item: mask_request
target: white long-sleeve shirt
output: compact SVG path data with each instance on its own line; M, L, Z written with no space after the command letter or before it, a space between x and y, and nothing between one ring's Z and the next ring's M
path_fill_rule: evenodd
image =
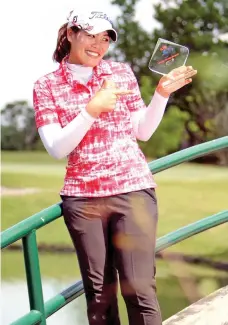
M57 159L60 159L65 157L75 149L96 120L97 119L93 117L85 110L79 113L72 121L63 128L59 124L55 123L43 126L38 129L39 134L44 145L48 153L53 157ZM137 139L143 141L147 141L155 131L160 123L164 114L168 99L163 97L155 91L150 103L146 109L135 112L131 112L131 119L134 132ZM82 83L87 83L92 75L92 68L67 63L67 65L72 74L74 79L76 79Z

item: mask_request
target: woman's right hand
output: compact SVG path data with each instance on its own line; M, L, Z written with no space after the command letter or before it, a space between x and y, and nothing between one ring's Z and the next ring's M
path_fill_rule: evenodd
M115 109L116 103L118 96L124 95L128 95L133 93L133 91L129 90L123 90L116 88L115 82L105 79L100 89L90 101L87 105L86 108L87 112L92 116L96 118L97 117L103 112L109 112Z

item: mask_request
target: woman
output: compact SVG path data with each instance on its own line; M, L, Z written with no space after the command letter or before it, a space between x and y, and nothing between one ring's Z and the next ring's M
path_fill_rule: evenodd
M103 60L111 41L117 41L117 35L106 13L93 11L86 13L71 11L68 22L60 28L54 58L60 65L57 70L42 77L34 85L34 105L37 128L44 145L50 155L58 159L68 156L64 186L60 193L62 198L64 219L76 250L84 286L87 303L89 325L120 325L117 303L117 272L120 281L121 291L126 304L130 325L160 325L162 321L155 290L155 247L157 216L157 202L155 190L156 185L144 157L137 144L137 139L147 141L160 123L170 94L174 91L191 82L191 77L197 72L191 67L182 67L161 78L151 102L148 107L144 105L135 76L127 64Z

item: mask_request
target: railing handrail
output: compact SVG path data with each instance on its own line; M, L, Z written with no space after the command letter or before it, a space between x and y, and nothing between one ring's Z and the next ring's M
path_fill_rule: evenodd
M26 235L33 230L38 229L42 227L60 217L61 217L62 213L61 203L57 203L35 214L7 229L1 233L1 248L4 248L20 239ZM203 143L180 151L169 155L151 162L148 165L153 174L157 173L182 163L193 159L206 154L228 147L228 136L220 138Z
M30 312L25 315L11 324L18 325L31 324L29 325L38 324L46 325L46 318L83 293L83 288L82 281L79 281L45 303L44 304L43 298L41 278L39 266L38 249L36 239L36 230L40 228L62 216L62 206L59 202L37 213L26 219L7 229L1 233L1 248L5 248L16 241L22 239L23 243L27 280L30 304ZM228 147L228 135L205 143L188 148L151 162L148 164L150 169L154 174L174 166L220 149ZM228 209L215 215L205 218L194 223L181 228L158 239L156 243L156 252L160 251L174 244L194 235L223 223L228 222ZM36 296L36 291L39 294Z
M49 207L25 219L11 227L3 231L1 235L1 248L4 248L8 246L27 235L33 230L36 230L40 228L57 219L62 216L62 213L61 202L60 202Z
M157 239L156 244L156 253L157 253L175 244L195 235L212 228L225 223L228 222L228 210L226 210L208 217L202 219L167 234ZM67 288L63 291L58 294L45 302L44 306L45 310L45 317L47 318L65 306L73 300L78 297L84 293L83 284L81 280ZM22 325L25 318L33 315L33 311L31 311L10 325ZM28 324L36 324L35 322Z
M156 253L165 249L175 244L195 235L212 228L225 223L228 222L228 210L225 210L218 213L208 217L204 218L193 223L187 225L167 234L160 238L156 240Z
M190 161L194 159L205 155L228 147L228 136L224 136L213 140L184 149L153 161L148 164L151 171L155 174L162 171L180 164L184 162Z

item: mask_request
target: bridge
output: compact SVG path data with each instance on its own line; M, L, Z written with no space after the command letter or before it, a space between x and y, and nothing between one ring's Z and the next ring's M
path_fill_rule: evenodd
M62 216L62 206L60 202L37 213L9 228L5 230L1 233L1 249L5 248L19 240L22 240L24 258L30 307L30 311L25 315L14 321L11 325L31 325L35 324L46 325L46 319L84 293L82 280L67 288L49 300L44 302L39 261L39 254L36 237L37 230L54 221ZM228 285L209 296L208 296L190 306L163 322L164 325L228 325ZM188 148L156 160L149 163L149 167L153 174L157 173L182 163L210 153L221 149L228 148L228 136L206 142L202 144ZM212 228L228 222L228 210L224 210L188 225L157 239L156 248L157 253L169 247L190 237Z

